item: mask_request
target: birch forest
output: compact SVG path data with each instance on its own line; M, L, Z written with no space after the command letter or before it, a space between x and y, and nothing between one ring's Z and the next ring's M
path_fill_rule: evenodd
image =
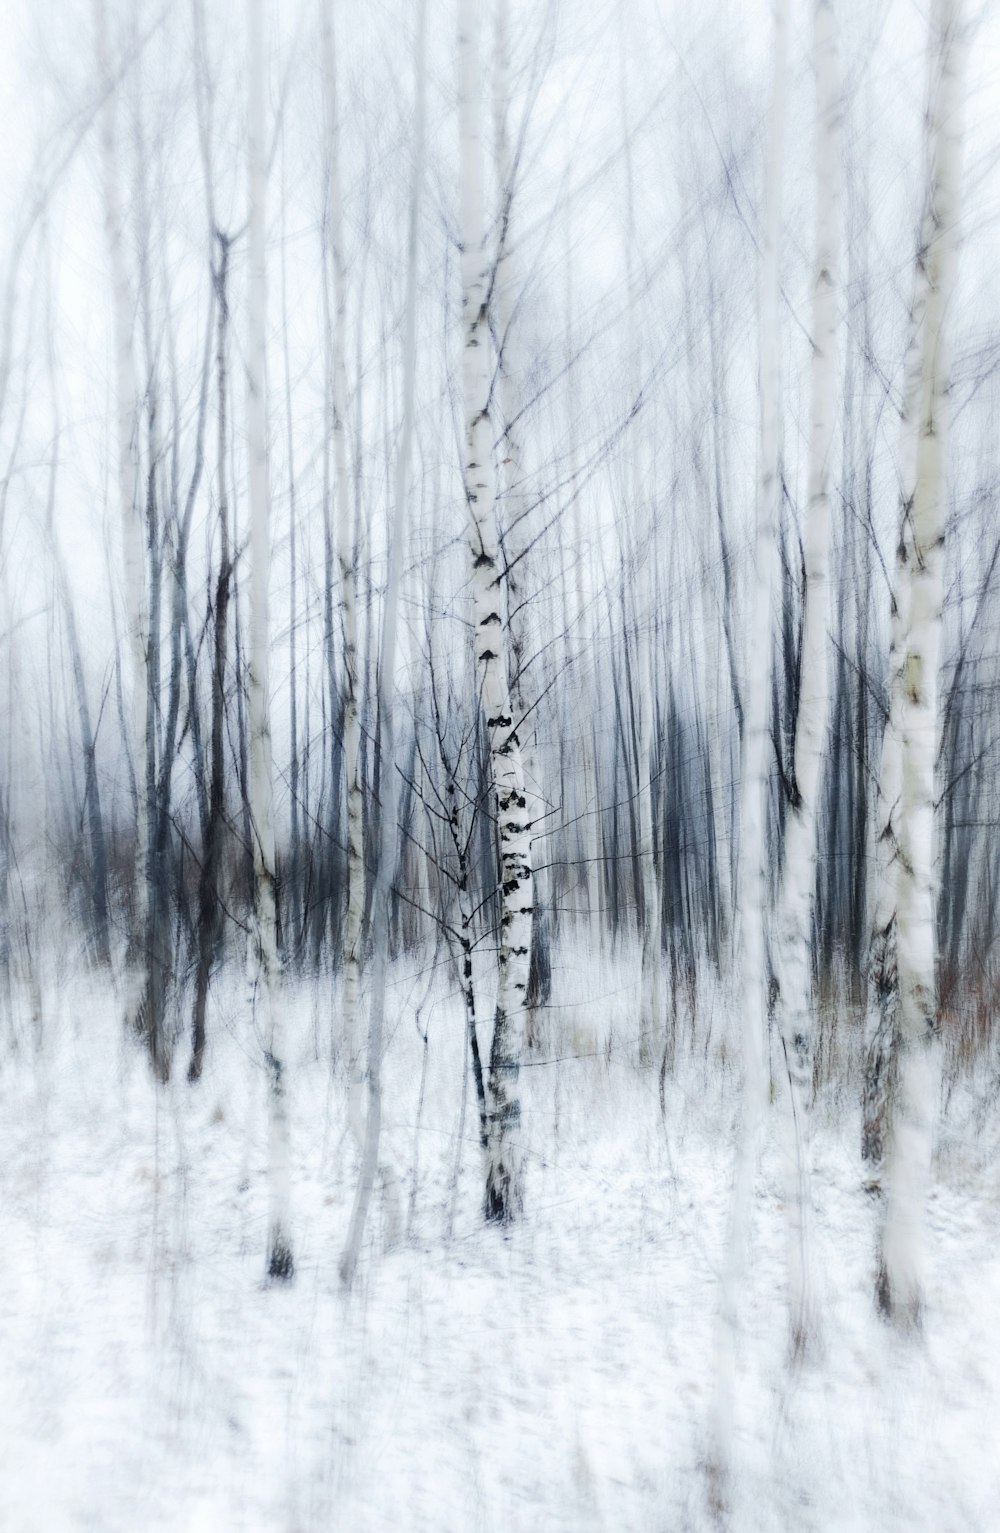
M1000 1530L1000 1022L1000 9L990 0L371 0L6 0L0 68L5 124L0 218L0 1528L15 1533L548 1533Z

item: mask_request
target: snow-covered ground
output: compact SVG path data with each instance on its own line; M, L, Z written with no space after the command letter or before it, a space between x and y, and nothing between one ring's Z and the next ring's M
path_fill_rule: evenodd
M403 1233L385 1250L389 1208L381 1200L354 1292L345 1298L335 1275L355 1181L344 1086L326 1064L335 994L327 982L290 991L297 1279L289 1290L263 1286L265 1217L264 1082L247 1031L240 984L219 987L204 1081L156 1090L136 1046L122 1039L117 1005L90 980L66 977L46 990L40 1047L25 1014L16 1019L20 1050L0 1071L0 1528L5 1533L394 1530L678 1530L711 1526L705 1470L737 1091L716 1001L705 1000L694 1040L685 1033L661 1115L656 1071L640 1071L627 1039L636 999L634 954L602 961L578 953L559 960L546 1051L560 1063L535 1063L523 1073L529 1168L527 1220L509 1235L482 1228L472 1083L461 1145L462 1014L448 974L402 965L389 994L395 1023L385 1064L387 1148L398 1175ZM824 1341L821 1359L792 1376L785 1367L783 1223L778 1195L777 1124L767 1127L740 1338L732 1526L741 1529L1000 1530L1000 1257L996 1119L975 1120L969 1093L953 1101L942 1132L930 1218L930 1286L924 1341L900 1340L874 1318L870 1298L875 1202L862 1188L856 1112L820 1104L816 1146L817 1225Z

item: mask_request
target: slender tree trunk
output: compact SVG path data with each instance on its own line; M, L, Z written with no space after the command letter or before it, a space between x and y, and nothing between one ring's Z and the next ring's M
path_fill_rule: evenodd
M437 693L434 653L433 620L427 624L427 649L430 660L431 705L439 758L445 777L445 793L443 811L447 815L449 836L455 857L456 879L460 923L458 941L460 960L460 977L465 1009L468 1059L471 1063L477 1097L481 1148L485 1156L488 1146L488 1118L485 1083L479 1046L473 960L474 942L474 908L470 883L469 850L476 828L475 816L467 834L463 836L459 806L458 759L451 760Z
M779 257L789 0L773 0L772 90L767 133L765 207L759 282L759 451L751 622L746 653L756 661L747 667L740 798L741 829L737 889L739 948L742 960L741 1026L744 1069L742 1113L738 1136L730 1227L723 1271L712 1467L714 1496L725 1499L731 1462L734 1402L736 1328L751 1218L760 1121L766 1097L764 1046L767 1022L764 915L768 889L766 819L769 750L769 657L772 652L772 611L780 485L780 392Z
M664 1035L662 910L660 884L657 874L656 841L653 820L653 796L657 779L653 741L654 700L648 639L637 632L636 663L638 669L636 783L638 806L638 831L642 897L642 939L640 1029L640 1057L647 1063L659 1058Z
M655 511L651 507L648 527L639 532L643 493L643 473L640 465L641 443L637 439L631 443L626 479L626 514L635 530L635 567L634 652L629 655L628 622L623 620L626 665L630 674L629 696L633 712L633 742L635 762L634 800L637 822L638 889L642 946L641 957L639 1035L641 1060L646 1063L660 1060L664 1038L662 901L654 821L654 794L659 790L655 766L656 738L653 633L654 626L653 577L656 538ZM636 228L631 126L629 116L624 7L619 12L619 96L626 169L625 259L629 297L628 384L628 408L636 406L641 394L642 348L639 326L640 311L635 268Z
M268 1274L272 1280L290 1280L294 1273L290 1224L290 1161L287 1092L281 1004L277 994L280 979L276 932L275 863L269 676L270 499L268 477L266 374L266 310L267 306L266 239L267 162L264 129L265 70L263 0L249 0L249 301L247 355L251 574L249 688L250 809L253 843L256 980L256 1004L260 1008L269 1080L269 1163Z
M895 1066L899 1015L897 938L898 867L902 777L902 719L903 665L909 621L910 508L915 474L916 425L913 413L920 397L907 386L903 420L902 510L896 551L891 608L888 699L888 713L883 734L877 800L877 823L874 865L875 900L869 959L869 1021L864 1065L862 1155L869 1168L872 1188L879 1185L887 1136L892 1074ZM913 456L913 474L908 473L907 456ZM908 454L907 439L912 440L913 452Z
M63 610L79 713L81 746L84 758L84 810L87 823L91 858L90 879L93 909L93 938L94 956L101 965L109 966L111 961L109 934L107 854L96 755L96 734L92 727L83 658L70 585L61 553L56 543L54 528L50 527L54 562Z
M403 420L395 466L391 523L388 534L388 574L383 608L378 672L379 746L382 758L380 807L373 907L372 991L370 1004L366 1074L367 1113L360 1172L346 1246L340 1262L340 1279L348 1287L353 1279L378 1165L381 1122L381 1070L393 879L399 862L398 773L395 758L395 718L394 714L397 616L406 525L405 508L409 488L415 388L418 239L424 161L425 104L426 0L418 0L415 62L416 88L414 163L408 235L403 366Z
M953 289L958 227L961 130L959 0L934 0L930 35L936 77L927 119L929 191L920 256L927 277L922 326L919 438L915 488L910 516L909 619L902 684L902 791L897 925L899 992L898 1072L890 1122L885 1215L880 1241L877 1295L880 1309L899 1325L919 1324L923 1301L923 1227L937 1091L936 882L934 863L934 774L937 740L937 708L942 623L945 453L947 440L949 363L945 323Z
M501 200L500 229L493 282L493 297L499 343L498 392L503 421L502 444L502 494L505 528L511 704L521 745L528 816L532 829L542 824L544 796L539 755L535 746L537 715L524 674L530 661L531 624L527 593L528 499L520 420L519 382L522 372L518 318L515 312L515 268L512 240L517 171L509 133L510 87L509 0L497 0L493 80L494 144L497 181ZM539 870L533 853L534 899L526 1019L526 1041L537 1046L541 1040L537 1012L547 1004L551 989L550 882L546 873Z
M99 964L110 967L111 957L109 927L107 850L96 756L96 732L92 726L83 656L70 583L55 528L56 494L60 461L61 423L56 384L55 357L52 317L52 293L50 280L46 303L46 360L53 415L53 442L46 515L46 530L53 558L55 579L62 605L78 709L81 747L84 759L84 810L90 845L90 882L93 926L91 933L93 955ZM49 247L46 239L46 261L49 257Z
M590 639L592 629L585 591L590 555L584 539L578 478L578 438L580 423L573 349L574 301L574 254L571 199L566 199L564 233L565 290L564 343L566 374L566 405L568 509L572 558L572 606L566 620L566 667L574 682L573 695L584 686L584 659L595 651ZM603 883L599 771L594 733L584 727L580 740L582 752L571 778L576 860L577 922L585 911L585 940L604 944Z
M458 23L459 87L459 135L462 247L462 391L465 440L464 474L474 592L474 641L479 698L484 709L499 827L501 873L497 1004L489 1068L489 1133L484 1210L488 1220L505 1223L517 1218L523 1203L518 1080L523 1039L532 923L532 878L529 819L520 742L509 693L503 593L496 529L496 487L490 407L489 270L484 232L480 108L479 6L476 0L459 0Z
M158 641L164 557L169 570L170 590L167 630L169 637L169 671L166 705L157 751L148 750L151 850L150 919L148 947L146 1018L153 1061L157 1074L165 1081L171 1069L172 1045L166 1028L166 1003L169 981L174 968L170 922L171 884L179 913L182 884L173 875L171 849L173 767L177 753L182 685L182 643L185 614L188 608L187 555L194 509L202 474L214 327L214 292L206 326L192 474L181 511L176 445L179 432L179 405L174 387L174 469L165 495L164 532L158 550L151 547L159 519L153 508L155 489L151 479L149 499L150 557L155 603L151 610L149 741L155 740L155 705L159 698L160 648ZM151 464L158 460L151 434ZM176 357L171 354L172 370L176 380ZM144 294L144 311L149 305L148 289ZM149 388L150 397L155 399L155 388Z
M336 509L336 548L339 567L344 648L343 734L347 795L347 910L343 944L344 964L342 1036L352 1073L358 1074L357 1014L360 991L365 899L365 869L363 835L364 798L361 745L360 690L358 662L356 546L352 524L347 446L346 313L346 269L340 165L339 111L332 7L329 0L322 0L322 40L329 156L327 218L335 292L332 344L331 399Z
M329 935L335 952L339 950L339 915L333 896L341 819L339 763L343 754L342 695L337 683L334 643L334 529L331 510L331 484L332 432L327 412L332 411L332 329L330 309L330 286L326 266L328 247L324 233L322 295L324 318L324 355L325 361L323 467L323 660L320 690L320 720L321 762L316 835L317 892L314 897L311 943L314 967L318 972L323 941ZM336 1059L348 1040L331 1038L331 1059Z
M869 1014L864 1068L862 1154L869 1167L872 1189L880 1184L889 1131L889 1118L898 1055L899 1015L899 981L897 961L897 930L902 806L904 673L910 625L910 572L913 559L912 513L917 482L925 318L928 295L928 272L923 250L928 232L927 187L925 193L908 326L899 453L899 512L891 600L888 678L888 712L883 733L877 799L874 868L874 909L869 954ZM929 112L934 86L934 42L928 45L926 96Z
M290 580L289 585L289 685L290 707L289 730L289 787L291 823L290 830L289 870L284 939L286 953L297 970L299 966L302 921L298 706L297 642L299 621L297 548L298 518L294 448L294 416L292 399L288 317L286 245L283 236L281 272L282 290L285 397L288 443L289 543Z
M192 1032L192 1054L187 1077L193 1082L201 1076L206 1038L206 1007L211 970L219 938L221 913L219 884L225 816L225 777L224 744L228 614L231 578L231 564L227 486L228 460L228 362L227 358L229 237L216 230L219 253L213 275L216 291L217 484L217 517L219 532L219 563L214 592L211 698L210 784L198 894L198 952Z
M133 348L135 308L126 267L116 128L116 90L112 68L105 0L94 0L97 65L105 96L100 132L104 188L104 221L112 283L117 433L117 469L119 510L121 515L126 639L131 661L129 752L132 772L135 818L132 916L125 962L126 1019L130 1026L138 1025L143 999L143 950L148 922L148 809L145 773L147 746L147 657L149 630L141 507L139 489L138 394Z
M830 462L834 438L838 312L838 161L836 127L839 99L836 65L836 32L832 0L814 0L814 52L817 84L815 160L817 198L812 314L811 401L802 652L794 747L794 792L786 823L776 962L780 1021L789 1087L786 1208L788 1222L791 1346L794 1355L802 1354L817 1323L809 1232L811 1202L809 1129L815 1041L812 952L813 912L817 863L817 820L821 769L826 747L829 707L828 654L830 510Z

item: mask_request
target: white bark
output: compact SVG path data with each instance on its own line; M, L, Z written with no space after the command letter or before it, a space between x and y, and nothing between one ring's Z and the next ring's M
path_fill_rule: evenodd
M809 1120L812 1091L815 1010L812 981L812 927L817 858L817 810L822 761L825 752L829 713L828 644L830 519L830 462L834 435L837 355L839 211L836 124L838 105L835 21L832 0L814 0L814 53L816 73L816 220L812 310L811 407L805 546L805 579L800 691L794 747L795 801L790 805L786 823L776 964L779 987L779 1014L789 1085L786 1209L788 1223L789 1293L792 1350L799 1354L815 1329L816 1317L809 1231L811 1198Z
M897 931L899 998L898 1069L889 1136L885 1219L881 1234L878 1294L881 1309L900 1324L917 1324L921 1316L924 1206L929 1176L937 1082L936 921L936 880L933 856L938 687L942 624L944 516L944 457L947 439L949 362L945 322L954 282L959 201L961 99L958 0L934 0L930 41L938 72L927 117L929 192L919 259L926 273L926 299L923 312L917 470L910 522L913 543L908 543L909 621L901 690L902 782Z
M347 907L343 943L344 961L342 1043L353 1075L357 1075L359 1046L357 1020L361 974L365 881L363 842L363 785L361 779L361 740L357 638L357 581L347 453L346 290L342 193L340 171L340 137L333 13L330 0L322 0L321 37L327 118L328 156L328 233L335 288L332 346L332 425L336 511L336 547L340 578L344 648L344 700L343 737L347 800Z
M125 978L127 1022L135 1026L140 1013L145 981L143 958L148 921L148 834L149 810L146 780L149 617L145 567L143 515L139 487L139 400L133 346L135 303L127 272L124 239L124 220L119 179L116 122L116 91L112 71L105 0L94 0L97 66L105 101L99 122L104 191L104 222L112 285L117 434L117 479L122 538L126 638L131 666L129 750L134 783L135 809L134 887L135 900Z
M509 0L497 0L493 80L494 142L496 170L501 206L499 241L493 278L495 322L499 343L497 390L503 423L501 484L506 528L505 546L508 565L514 565L514 573L507 574L509 654L512 710L521 745L528 821L533 828L541 824L544 798L535 743L536 719L523 681L530 638L529 609L525 594L528 495L521 435L518 381L522 375L520 330L514 310L514 263L511 241L515 188L515 170L509 134ZM536 857L532 851L534 905L531 958L536 970L529 986L526 1028L528 1043L537 1046L540 1040L536 1006L548 998L548 976L537 969L548 960L548 877L536 868ZM530 844L533 849L537 837L532 834Z
M484 235L482 146L480 137L479 0L459 0L458 27L463 326L462 385L465 446L464 474L474 595L474 646L479 694L487 725L501 845L501 871L498 994L489 1072L489 1139L486 1170L485 1211L488 1219L506 1222L518 1216L523 1200L520 1134L520 1107L517 1082L522 1047L530 953L533 884L530 851L530 829L521 752L508 686L506 627L496 528L496 485L490 412L490 338L488 321L489 261Z
M918 272L911 314L911 340L905 375L899 472L900 488L900 515L893 580L888 677L889 712L883 735L876 807L876 836L874 852L874 907L869 963L869 1013L864 1070L862 1155L869 1166L873 1186L877 1186L881 1175L898 1031L899 996L897 958L897 919L902 783L902 733L903 675L909 624L909 567L912 557L911 509L915 487L920 395L920 339L927 286L922 273Z
M766 799L769 749L768 720L772 642L772 595L776 555L780 447L779 254L789 0L773 0L772 87L767 136L765 202L758 299L760 428L753 580L747 653L755 659L747 668L740 799L741 823L737 894L741 972L741 1023L744 1072L742 1112L738 1136L730 1227L723 1271L713 1446L717 1494L723 1498L730 1468L736 1376L736 1328L752 1209L760 1121L766 1095L764 1044L766 1025L764 911L767 894Z
M899 525L894 564L887 691L889 711L883 736L876 810L876 835L873 880L873 916L869 968L870 988L868 1034L864 1069L862 1154L869 1165L874 1187L881 1178L896 1061L899 1018L899 989L897 959L897 919L902 799L902 747L903 681L910 620L910 568L913 556L912 509L916 489L920 424L924 319L928 293L927 268L921 252L929 234L927 219L930 188L928 182L920 232L921 251L915 264L909 321L900 430L899 468ZM935 76L933 46L928 47L926 110L930 112Z
M389 531L387 582L382 612L378 681L381 769L381 797L378 850L372 913L373 933L372 978L366 1075L367 1115L360 1173L347 1241L340 1265L341 1281L349 1287L355 1271L378 1164L381 1121L381 1071L392 886L399 859L398 808L398 775L394 752L394 715L397 618L406 527L405 514L414 419L418 253L418 233L424 165L425 105L426 0L419 0L417 16L414 163L408 235L403 364L403 419L394 472L392 519ZM390 1196L397 1197L393 1182Z
M266 230L267 166L264 121L265 72L263 30L263 0L249 0L248 114L249 118L249 266L247 374L251 576L249 674L249 800L253 845L255 925L253 941L256 970L255 997L262 1025L269 1079L269 1174L268 1273L272 1279L289 1280L293 1274L290 1222L290 1162L288 1113L283 1046L282 1006L276 995L281 974L276 939L275 860L269 678L270 507L268 465L266 376L266 317L267 313Z

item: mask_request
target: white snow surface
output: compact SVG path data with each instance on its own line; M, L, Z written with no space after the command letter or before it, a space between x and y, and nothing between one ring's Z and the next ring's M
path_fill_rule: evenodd
M522 1073L528 1161L527 1218L507 1235L480 1222L481 1173L471 1082L460 1146L464 1017L448 967L408 958L390 976L384 1142L401 1184L403 1233L386 1249L387 1207L379 1203L353 1293L342 1294L336 1274L357 1170L342 1068L330 1070L338 982L329 978L285 984L293 1133L293 1222L298 1272L290 1288L265 1286L266 1193L265 1078L241 982L217 981L203 1081L186 1084L182 1049L172 1085L156 1088L105 981L64 973L43 986L43 1026L34 1034L27 1006L10 1020L15 1050L0 1073L0 1359L0 1528L5 1533L238 1533L429 1529L436 1533L699 1529L714 1526L705 1471L739 1082L719 995L702 994L693 1028L687 1010L661 1116L656 1069L640 1070L631 1021L638 1013L638 952L612 957L578 952L558 958L544 1049ZM940 1131L929 1220L927 1315L922 1339L899 1337L875 1317L871 1296L877 1200L864 1191L857 1114L849 1098L820 1100L814 1150L823 1349L800 1372L787 1369L784 1243L777 1109L772 1109L756 1189L751 1259L741 1318L734 1477L725 1524L745 1530L1000 1530L1000 1368L996 1332L1000 1279L996 1116L975 1112L977 1095L956 1091ZM415 1017L428 1034L423 1114L417 1118L424 1049Z

